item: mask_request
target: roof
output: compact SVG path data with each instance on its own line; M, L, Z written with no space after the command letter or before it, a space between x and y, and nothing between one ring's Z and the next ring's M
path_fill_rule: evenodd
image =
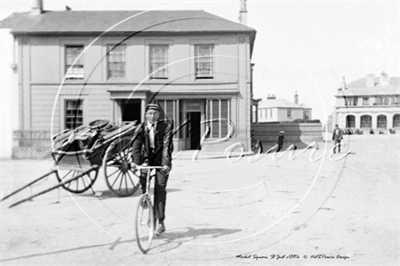
M375 79L375 83L374 87L367 87L366 82L367 78L365 77L354 81L346 85L347 89L345 90L339 90L336 97L345 96L362 96L385 95L400 95L399 81L399 77L390 77L389 85L385 86L381 86L379 83L379 77Z
M171 10L155 11L150 11L44 11L44 13L38 15L34 15L30 12L14 13L1 22L1 28L10 28L12 34L48 34L55 33L59 34L66 33L102 33L106 31L109 33L131 33L135 32L148 33L155 33L164 32L173 33L204 32L212 32L219 33L223 32L248 33L255 34L255 30L242 24L230 21L221 17L211 14L202 10Z
M271 99L264 101L260 101L258 104L258 108L296 108L303 109L303 107L287 100L282 98L278 99Z

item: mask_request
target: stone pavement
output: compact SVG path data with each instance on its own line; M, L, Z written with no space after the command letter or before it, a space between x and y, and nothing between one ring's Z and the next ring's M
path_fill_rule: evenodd
M394 265L399 263L399 157L400 141L398 135L377 135L373 136L346 136L342 154L329 157L330 142L319 146L319 150L296 151L297 158L290 159L289 153L282 153L256 156L232 157L229 161L223 153L213 158L204 153L192 161L193 155L187 152L175 160L168 186L166 233L154 240L151 250L145 256L137 248L134 231L134 211L139 194L126 198L115 197L108 191L101 171L93 188L96 193L70 194L63 190L53 191L13 208L7 208L10 204L30 194L30 189L1 203L1 265L212 265L218 264L285 265L320 265L335 264ZM1 161L1 197L48 171L52 166L52 161L48 160ZM56 183L55 177L50 178L32 189L33 194ZM346 151L352 152L342 159L336 160ZM312 162L320 156L320 160Z

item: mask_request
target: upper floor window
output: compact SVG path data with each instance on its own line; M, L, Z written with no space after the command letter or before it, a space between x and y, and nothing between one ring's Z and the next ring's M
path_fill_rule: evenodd
M384 105L389 105L390 97L386 96L384 98Z
M214 45L204 44L200 45L195 45L195 74L196 78L212 78L213 76L213 53Z
M304 120L308 120L309 118L309 111L307 110L305 110L303 114L304 114L303 117Z
M393 96L392 99L392 104L397 105L398 105L400 101L398 100L400 100L400 96Z
M290 118L292 117L292 109L287 109L287 117Z
M81 45L72 45L70 46L66 46L65 49L65 68L66 78L71 79L83 79L84 77L84 62L82 53L85 46Z
M125 76L125 67L126 61L125 54L126 46L124 45L107 45L107 74L109 79L112 78L124 78Z
M356 106L358 105L358 97L354 97L353 101L353 105Z
M83 125L83 100L77 99L79 100L66 100L65 103L65 128L68 129L74 129L82 125Z
M168 61L168 45L150 45L150 69L151 77L154 78L168 78L168 67L167 69Z
M345 106L348 106L349 104L349 98L346 97L344 98L345 102Z
M383 103L383 96L377 96L376 99L375 104L378 105L382 105Z
M369 98L367 97L363 97L363 105L369 105Z

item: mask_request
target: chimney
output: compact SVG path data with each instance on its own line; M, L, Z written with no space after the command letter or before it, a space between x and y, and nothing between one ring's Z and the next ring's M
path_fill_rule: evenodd
M240 0L240 7L239 18L239 22L244 25L247 25L247 13L246 4L246 0Z
M271 100L276 99L276 96L273 94L268 94L266 100Z
M341 86L342 90L346 90L347 89L346 86L346 82L345 77L342 77L342 88Z
M31 13L33 15L38 15L43 13L43 0L33 0L33 3Z
M294 97L294 103L298 105L298 95L296 90Z
M374 74L368 74L366 78L366 87L374 87L375 85L375 79Z
M390 76L389 78L388 74L383 71L381 74L381 76L379 78L379 84L381 87L385 87L389 86L390 82Z

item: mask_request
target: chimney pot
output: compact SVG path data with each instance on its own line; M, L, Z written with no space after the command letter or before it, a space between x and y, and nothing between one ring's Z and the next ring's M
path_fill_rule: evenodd
M33 4L31 13L34 15L38 15L42 13L43 13L43 0L33 0Z
M246 0L240 0L240 7L239 18L239 22L244 25L247 25L247 13L246 4Z
M346 82L345 77L342 77L342 90L346 90L347 89L346 84Z

